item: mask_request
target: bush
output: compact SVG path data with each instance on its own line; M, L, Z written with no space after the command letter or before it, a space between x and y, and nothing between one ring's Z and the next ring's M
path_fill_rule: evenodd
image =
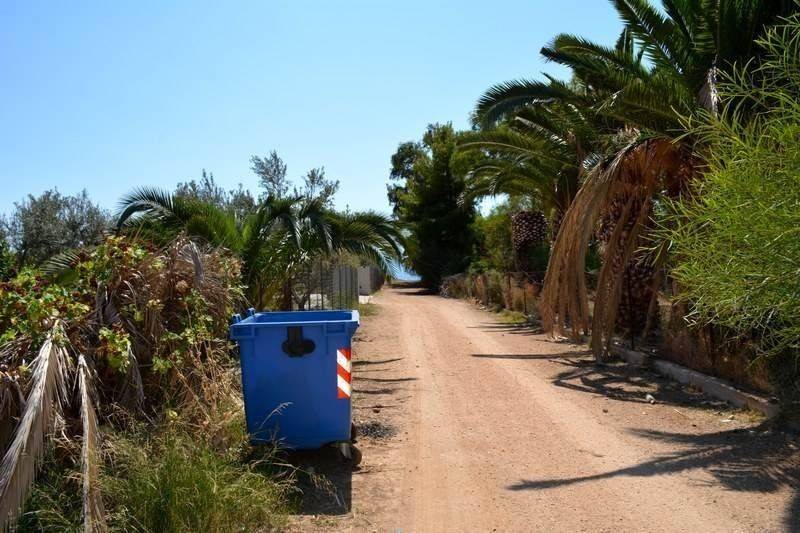
M0 233L6 234L21 264L30 265L38 264L61 252L81 246L90 245L99 243L108 224L108 214L90 200L85 190L77 195L63 195L54 189L45 191L37 197L30 195L21 202L15 204L15 209L9 218L0 217Z
M11 252L7 243L3 238L0 231L0 281L4 281L10 278L13 274L16 261L14 254Z
M231 368L234 364L227 335L227 320L242 294L238 282L238 262L220 250L206 249L180 238L160 250L122 237L110 237L97 247L67 254L47 266L59 275L44 276L27 268L10 281L0 283L0 433L0 448L4 453L1 469L8 473L0 487L10 513L0 518L0 529L12 527L39 465L32 459L42 455L57 436L59 454L52 468L62 467L66 475L74 471L74 464L83 462L82 484L96 506L87 506L86 527L102 528L104 517L96 475L102 462L100 425L109 431L126 428L127 419L159 419L167 408L180 408L183 418L197 425L196 433L214 438L225 435L210 424L239 392ZM65 506L59 504L60 495L53 491L51 511L56 516Z
M507 202L493 208L489 215L478 217L472 226L477 239L476 250L479 259L474 260L469 270L473 272L481 272L492 269L508 272L516 269L514 254L511 239L511 209Z
M784 25L771 29L761 43L769 54L759 67L739 72L721 87L730 103L721 117L708 117L708 124L698 129L710 147L707 159L708 170L691 197L676 205L672 221L676 229L670 231L676 265L672 273L682 286L681 297L693 307L689 317L701 324L713 323L740 336L754 338L764 356L775 359L770 364L778 391L786 403L799 400L797 358L800 353L800 240L798 233L800 226L800 102L796 99L800 86L797 74L800 69L800 17L794 16Z

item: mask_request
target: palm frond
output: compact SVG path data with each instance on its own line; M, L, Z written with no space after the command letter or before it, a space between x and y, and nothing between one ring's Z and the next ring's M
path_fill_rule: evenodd
M611 0L626 26L642 44L648 57L657 67L670 69L679 72L685 70L684 50L679 39L680 35L671 19L664 15L648 0Z
M181 232L185 232L192 237L198 237L213 245L226 247L237 251L241 246L240 235L235 216L208 202L180 197L158 188L145 187L136 189L122 198L119 204L116 226L118 232L125 230L145 230L150 235L159 237L164 243L174 238Z
M80 259L80 255L77 249L69 249L61 252L53 256L44 262L40 267L43 274L50 276L60 276L74 267Z
M70 370L68 357L65 349L58 344L64 339L62 325L56 322L30 367L31 375L31 386L23 414L12 441L0 464L0 530L6 530L17 520L25 499L32 485L44 451L46 441L50 435L67 397L66 386L67 376Z
M137 218L145 215L151 218L171 218L177 216L180 210L180 200L166 190L150 187L140 187L127 194L120 199L116 225L118 231Z
M475 124L487 127L494 125L519 108L538 102L548 101L554 99L572 98L574 95L564 87L541 81L521 79L523 80L514 80L494 85L481 96L477 104L474 114Z
M98 471L100 438L99 429L94 403L96 396L94 389L94 375L88 365L84 355L80 354L78 358L77 370L78 378L78 390L81 406L81 420L83 432L83 437L81 457L84 529L86 533L102 533L108 530L105 518L105 511L98 483Z
M632 39L625 39L619 42L616 48L610 48L590 41L581 37L568 34L560 34L545 48L551 56L555 50L562 52L570 52L574 54L581 54L592 57L631 75L642 78L649 76L649 71L636 55L632 53Z
M143 383L138 361L129 343L127 350L127 358L128 358L126 379L123 385L121 396L127 401L137 408L141 408L144 403L145 399Z
M330 213L329 220L331 234L332 248L336 253L346 251L372 262L379 268L385 272L394 272L397 264L402 256L402 236L396 226L389 218L374 212L364 213Z

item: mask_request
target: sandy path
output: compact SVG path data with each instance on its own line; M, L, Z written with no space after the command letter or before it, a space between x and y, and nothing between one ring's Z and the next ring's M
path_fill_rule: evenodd
M635 373L621 365L598 371L589 361L582 347L550 341L527 328L497 324L492 315L467 303L419 294L414 289L385 290L377 297L378 315L366 319L355 346L356 421L360 423L391 424L399 433L389 440L362 439L364 467L352 477L352 511L346 520L327 525L336 529L417 532L462 531L777 531L790 530L799 510L794 496L799 472L798 452L789 436L754 427L744 416L650 374ZM649 391L659 400L654 406L644 399Z

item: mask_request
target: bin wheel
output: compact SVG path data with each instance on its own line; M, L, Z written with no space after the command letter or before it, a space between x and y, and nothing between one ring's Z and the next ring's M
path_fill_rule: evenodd
M349 442L342 442L339 446L339 451L343 459L348 462L353 466L357 466L361 463L362 459L362 453L356 446Z
M354 467L360 465L362 458L362 452L355 446L351 444L350 447L351 463Z

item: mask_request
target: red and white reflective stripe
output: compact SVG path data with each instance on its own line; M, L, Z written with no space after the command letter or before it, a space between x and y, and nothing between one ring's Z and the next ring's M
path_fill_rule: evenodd
M337 350L337 381L338 393L337 397L340 399L351 397L351 350L348 348L342 348Z

